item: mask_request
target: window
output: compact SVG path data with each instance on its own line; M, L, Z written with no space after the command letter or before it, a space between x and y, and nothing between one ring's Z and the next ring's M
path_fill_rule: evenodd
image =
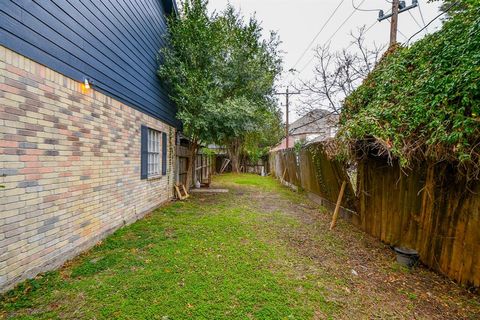
M148 166L148 177L159 175L160 173L160 161L161 157L160 152L160 137L161 133L153 129L148 128L148 145L147 150L148 154L148 158L147 162Z
M146 179L152 177L159 177L167 174L167 135L165 132L161 132L143 125L141 127L141 168L140 166L141 179Z

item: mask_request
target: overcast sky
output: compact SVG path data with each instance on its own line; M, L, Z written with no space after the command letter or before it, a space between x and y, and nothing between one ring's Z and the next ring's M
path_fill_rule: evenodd
M288 70L294 66L296 70L305 70L298 77L307 78L312 76L312 70L314 63L312 59L314 47L327 41L351 13L355 12L331 39L331 49L342 49L350 44L349 32L364 25L368 27L373 26L366 35L366 40L371 43L376 42L380 44L388 43L390 26L387 20L375 23L378 16L378 11L355 11L351 0L299 0L209 0L209 7L211 11L221 11L229 2L247 17L255 13L258 20L262 22L265 36L271 30L277 31L283 43L281 47L284 52L284 70ZM398 41L403 43L423 26L421 11L426 24L438 14L440 2L429 3L425 0L419 0L419 7L400 14L399 19L399 28ZM355 6L361 9L382 9L386 12L392 9L390 0L363 0L354 0ZM325 23L335 9L341 3L342 3L333 17L319 35L312 46L298 63L297 62L309 44ZM428 32L433 32L440 27L441 23L438 19L428 27ZM295 114L295 101L293 98L292 118L298 118ZM412 41L424 36L424 32L416 36ZM406 4L410 5L413 0L406 0Z

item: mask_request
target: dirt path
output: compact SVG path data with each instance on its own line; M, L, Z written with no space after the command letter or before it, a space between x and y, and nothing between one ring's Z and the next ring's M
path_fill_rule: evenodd
M353 319L480 319L480 299L479 295L459 286L446 278L428 270L422 266L409 270L396 263L394 254L390 247L371 237L345 221L340 221L335 231L328 231L331 219L330 213L310 201L303 195L292 196L283 187L260 191L258 187L249 187L247 182L240 187L219 180L218 185L223 187L227 185L234 189L240 203L249 203L253 210L267 213L278 212L300 222L293 227L270 222L278 237L288 244L289 250L311 261L314 267L296 266L300 277L313 276L333 279L327 284L327 297L340 306L339 310L335 318Z

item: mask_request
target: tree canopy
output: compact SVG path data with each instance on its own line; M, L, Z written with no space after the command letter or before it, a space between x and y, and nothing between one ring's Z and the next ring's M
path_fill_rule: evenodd
M416 159L425 160L456 162L468 177L478 178L480 165L480 86L480 20L479 16L480 4L476 1L464 1L462 13L453 15L438 32L427 36L410 47L398 46L390 49L360 87L346 98L342 112L340 133L339 138L343 146L358 146L358 140L371 141L377 150L399 159L402 166L407 167ZM353 148L348 148L343 150L358 151Z
M223 12L209 15L207 9L207 0L189 0L184 2L180 15L169 19L169 28L168 45L160 52L161 59L158 74L170 88L171 97L179 109L177 116L183 123L183 130L193 143L215 143L227 146L231 152L232 162L236 161L240 152L244 151L248 137L257 134L271 135L279 130L265 130L264 119L278 119L273 90L275 80L281 70L281 62L278 49L279 41L276 33L271 33L269 39L262 39L262 29L258 21L252 16L246 23L242 16L229 5ZM280 121L270 124L280 127Z

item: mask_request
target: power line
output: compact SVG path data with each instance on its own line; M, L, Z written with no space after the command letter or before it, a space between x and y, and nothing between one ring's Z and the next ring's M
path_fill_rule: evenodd
M296 69L295 68L305 55L323 30L333 17L345 0L342 0L339 4L331 14L330 16L318 32L314 37L298 59L292 68L292 69Z
M411 36L404 44L404 45L408 45L411 39L428 27L433 22L440 17L445 14L460 3L460 1L457 1L451 5L444 11L439 14L434 18L426 25L418 31Z
M367 35L365 34L367 33L378 23L380 22L377 20L375 20L374 23L373 23L366 29L365 30L363 33L363 35ZM351 46L355 44L357 42L352 42L343 50L348 50ZM390 10L385 13L388 14Z
M418 7L420 14L423 25L425 26L425 22L423 14L421 8L420 4L419 3ZM426 28L426 32L428 32L428 28Z
M375 19L374 23L367 28L364 33L367 33L372 27L373 29L373 25L374 26L379 22L376 20Z
M353 8L354 8L359 11L368 12L372 12L372 11L376 12L380 10L381 9L363 9L358 6L355 6L354 1L355 0L352 0L352 4Z
M401 30L397 28L397 30L406 40L407 38L407 36L402 32L401 31Z
M304 66L298 73L296 78L298 78L298 77L310 64L315 58L315 56L314 54Z
M328 39L326 42L327 43L329 43L331 40L336 34L346 23L355 13L358 10L354 8L354 10L342 23L336 30ZM358 5L361 5L367 0L362 0L362 2Z
M329 44L329 43L338 32L346 23L355 13L358 10L354 8L354 9L350 14L342 23L327 40L325 43ZM315 54L299 72L297 76L301 74L310 64L314 59L315 58ZM367 0L362 0L362 2L358 5L361 5Z
M397 25L397 32L401 34L399 35L402 35L405 39L409 39L408 38L398 27ZM388 22L390 22L390 19L387 19Z
M363 35L364 35L375 26L378 22L376 19L373 24L372 24L366 29L365 30L363 33ZM351 46L355 44L357 42L352 42L343 50L348 50Z
M422 28L422 27L410 11L408 11L409 14L412 18L418 27Z

